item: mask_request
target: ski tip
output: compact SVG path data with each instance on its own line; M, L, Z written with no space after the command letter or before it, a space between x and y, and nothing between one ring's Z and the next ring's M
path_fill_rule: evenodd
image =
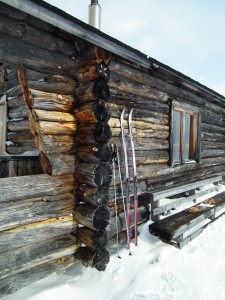
M129 119L131 122L133 111L133 109L131 109L129 115Z
M125 112L125 109L123 109L123 111L121 113L121 117L123 117Z
M122 257L118 255L118 258L121 259Z

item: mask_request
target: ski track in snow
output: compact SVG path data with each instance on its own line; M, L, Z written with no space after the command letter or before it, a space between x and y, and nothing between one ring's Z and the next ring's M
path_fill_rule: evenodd
M139 243L138 247L131 245L132 256L128 256L128 251L124 248L120 250L121 259L117 258L117 254L113 254L105 272L98 272L97 270L84 267L80 264L71 267L62 273L55 273L51 276L20 290L17 293L1 298L5 300L72 300L76 299L85 300L175 300L225 300L225 257L224 253L225 245L225 215L217 220L206 228L200 235L180 250L170 245L163 243L156 237L149 234L148 229L148 224L143 225L140 230Z

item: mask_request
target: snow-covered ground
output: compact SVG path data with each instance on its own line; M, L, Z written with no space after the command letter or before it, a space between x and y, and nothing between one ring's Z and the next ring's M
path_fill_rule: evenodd
M121 259L117 258L117 254L112 255L109 263L105 272L99 272L94 269L86 268L79 264L69 268L63 273L53 275L2 299L7 300L73 300L77 299L82 300L168 300L225 300L225 216L223 216L211 224L196 238L180 250L162 242L156 237L149 234L148 229L148 224L143 225L140 230L139 242L139 246L135 247L132 243L132 256L129 256L126 249L120 250Z

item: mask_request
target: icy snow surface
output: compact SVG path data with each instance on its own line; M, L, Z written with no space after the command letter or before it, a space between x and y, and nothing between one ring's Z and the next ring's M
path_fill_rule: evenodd
M125 249L120 250L121 259L117 258L117 254L113 254L105 272L99 272L94 269L84 267L80 264L71 267L62 273L55 273L51 276L22 289L15 293L1 298L5 300L73 300L77 299L82 300L173 300L225 300L225 216L222 216L210 225L196 238L180 250L161 241L156 237L151 235L148 231L148 223L140 227L139 246L135 247L132 243L132 256L128 256L128 251Z

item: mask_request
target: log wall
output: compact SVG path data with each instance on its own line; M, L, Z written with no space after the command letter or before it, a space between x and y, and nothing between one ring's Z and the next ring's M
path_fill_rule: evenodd
M225 160L224 143L225 105L223 101L212 99L208 93L197 93L186 85L178 86L174 77L158 69L148 70L76 37L65 33L44 22L38 20L11 8L1 2L0 23L0 58L4 64L0 65L0 81L1 95L7 95L8 115L7 152L13 155L23 154L29 151L38 150L41 170L36 171L30 167L31 161L26 160L26 173L17 160L17 173L4 171L6 167L1 166L2 177L15 176L0 179L1 190L0 199L1 214L0 225L0 295L12 292L31 282L46 276L55 270L65 268L78 261L102 271L109 261L109 248L116 244L116 216L114 202L114 186L112 182L112 145L118 145L121 161L122 175L124 181L124 167L121 140L120 115L122 110L126 108L125 121L125 131L128 136L128 112L134 108L133 117L134 138L137 166L139 203L138 212L140 225L149 219L149 200L146 193L173 184L202 179L212 175L224 175ZM170 167L170 123L171 103L174 99L198 107L201 115L201 163ZM116 183L119 237L123 240L126 235L125 215L117 166L116 169ZM130 149L128 144L128 157L131 181L131 217L134 213L132 177L132 163Z

